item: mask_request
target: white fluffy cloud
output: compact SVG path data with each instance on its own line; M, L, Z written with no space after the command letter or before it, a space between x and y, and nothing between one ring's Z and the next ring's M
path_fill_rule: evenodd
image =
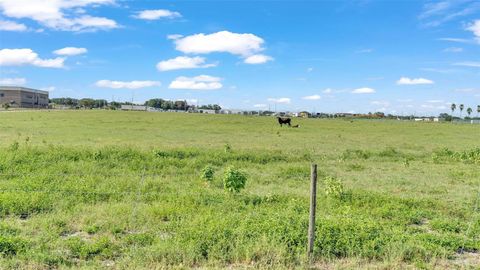
M52 29L66 31L89 31L110 29L119 27L114 20L102 17L94 17L82 12L75 12L75 10L82 9L88 7L96 7L100 5L114 4L116 0L48 0L44 1L34 0L0 0L0 5L3 15L11 18L22 19L24 18L31 19L44 26Z
M267 104L254 104L253 107L258 108L266 108L267 106Z
M374 89L366 87L361 87L363 88L358 88L353 90L351 93L356 94L366 94L375 93L376 91Z
M277 103L289 104L291 103L291 99L289 98L284 97L282 98L270 98L266 99L270 102Z
M244 63L249 64L262 64L272 60L272 57L259 53L264 50L263 46L264 40L256 35L249 33L234 33L227 31L222 31L210 34L204 34L202 33L188 36L174 35L170 35L166 38L173 40L178 51L189 54L206 54L216 52L224 52L239 56L244 58Z
M480 20L476 20L471 24L470 24L466 29L472 32L475 36L477 41L480 43Z
M194 57L181 56L168 60L160 61L156 66L159 71L165 71L181 69L204 68L213 67L217 65L217 64L210 63L212 64L207 64L205 63L206 59L203 57Z
M61 68L64 66L64 62L65 58L59 57L52 59L43 59L39 58L38 54L31 50L32 49L4 49L0 50L0 66L14 66L31 65L40 67L55 68Z
M262 64L267 62L273 60L273 58L269 56L261 54L257 54L247 57L244 61L244 63L249 64Z
M330 94L334 91L330 88L328 88L322 91L322 92L326 94Z
M0 85L25 85L26 83L26 79L24 78L0 78Z
M0 31L16 31L20 32L29 30L27 28L24 24L13 22L15 21L0 20Z
M210 34L197 34L175 39L176 49L185 53L206 54L214 52L225 52L246 57L250 56L263 50L262 45L265 41L263 39L253 34L247 33L240 34L227 31L222 31Z
M164 18L171 19L181 17L181 14L178 12L176 12L164 9L159 9L155 10L144 10L137 13L134 17L139 19L150 20L156 20Z
M316 94L314 95L313 95L302 97L302 99L307 100L317 100L321 99L321 96Z
M200 90L214 90L222 88L223 86L221 83L221 78L207 75L201 75L194 77L186 77L182 76L178 77L170 83L169 88L172 89L179 89Z
M94 84L98 87L106 88L121 89L136 89L149 87L156 86L160 86L161 84L160 82L156 81L135 81L137 80L131 81L119 81L103 80L99 80Z
M413 85L428 84L432 84L435 83L431 80L423 78L413 78L413 79L406 77L401 77L396 83L399 85Z
M53 51L55 52L52 52L58 55L71 56L87 53L88 50L85 48L70 47L66 47L64 48Z

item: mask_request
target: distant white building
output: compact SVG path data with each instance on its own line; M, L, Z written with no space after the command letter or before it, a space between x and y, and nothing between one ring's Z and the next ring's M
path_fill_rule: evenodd
M216 110L204 109L199 109L198 111L199 113L210 114L216 114Z
M121 110L140 111L145 111L147 110L147 106L139 105L121 105Z
M223 109L225 110L221 110L220 113L223 114L244 114L244 111L240 110L230 109Z
M147 107L146 110L150 112L162 112L163 110L159 108L151 107Z

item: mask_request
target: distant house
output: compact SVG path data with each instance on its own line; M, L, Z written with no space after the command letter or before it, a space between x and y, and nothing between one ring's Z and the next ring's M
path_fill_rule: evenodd
M0 105L7 104L12 107L29 108L47 108L49 104L49 92L40 90L23 87L7 86L0 86Z
M147 106L139 105L121 105L121 110L138 111L145 111L147 110Z
M311 114L309 112L305 111L300 111L302 112L298 112L294 115L297 117L307 118L311 117Z
M199 113L210 114L216 114L217 112L216 110L206 109L199 109L198 111Z

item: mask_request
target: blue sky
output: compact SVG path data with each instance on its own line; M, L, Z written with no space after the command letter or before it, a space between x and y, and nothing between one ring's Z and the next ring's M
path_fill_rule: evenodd
M218 103L224 108L293 110L306 110L320 112L359 112L382 111L387 113L406 114L412 113L433 115L450 111L450 103L462 103L475 109L480 102L480 3L476 1L323 1L132 1L110 0L0 0L0 84L20 85L49 90L52 97L90 97L110 100L142 102L150 98L183 99L199 104Z

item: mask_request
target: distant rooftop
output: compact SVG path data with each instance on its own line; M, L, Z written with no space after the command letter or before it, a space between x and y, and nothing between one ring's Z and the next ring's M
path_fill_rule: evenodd
M5 91L22 91L34 93L44 94L48 94L48 91L46 91L35 89L23 87L15 86L0 86L0 90Z

